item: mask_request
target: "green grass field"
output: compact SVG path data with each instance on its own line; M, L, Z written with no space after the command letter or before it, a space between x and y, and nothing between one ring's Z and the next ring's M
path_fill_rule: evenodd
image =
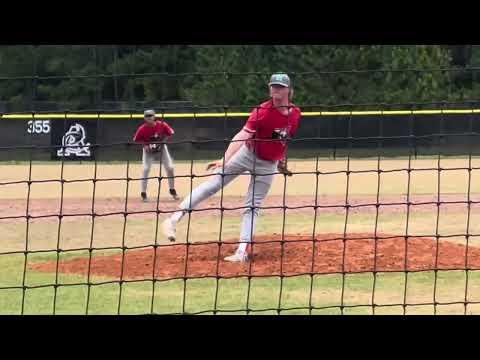
M372 314L374 302L376 314L480 314L480 304L470 303L466 307L460 302L480 302L480 274L476 271L430 271L415 273L393 273L299 276L282 278L276 277L245 279L200 279L157 281L153 284L152 280L109 284L110 278L96 276L91 278L91 286L87 286L85 276L37 272L29 269L24 275L25 255L19 254L0 254L0 314L17 314L28 314L81 314L88 314L211 313L214 309L221 313L244 314L248 308L255 314L292 314L311 314ZM57 259L57 241L62 250L88 248L91 240L92 222L90 217L70 217L62 222L60 230L57 217L30 220L27 234L25 219L0 219L0 253L24 250L28 239L28 265ZM141 216L107 216L96 219L93 235L93 247L122 246L123 241L127 247L167 243L160 236L156 236L157 216L153 214ZM334 173L346 170L347 160L320 160L317 167L323 174L319 176L319 187L317 191L315 174L297 174L286 180L287 200L294 202L295 197L312 200L317 192L319 204L335 199L344 199L347 180L345 173ZM465 202L468 189L468 172L464 170L442 171L438 190L438 171L428 169L437 167L437 158L413 160L410 187L411 196L448 195ZM346 221L344 212L320 212L315 218L313 210L287 212L285 219L285 233L312 234L315 223L316 233L343 233ZM467 232L467 208L440 206L437 231L442 235L458 235ZM219 240L220 216L194 216L190 224L189 241ZM378 173L350 174L349 185L349 199L376 199ZM437 210L423 210L419 207L411 210L408 225L409 235L434 234L437 230ZM385 173L381 175L379 198L392 199L407 194L407 171ZM406 212L380 208L376 230L380 233L404 235L406 226ZM62 189L58 182L32 184L30 195L32 204L36 201L47 209L56 209ZM26 199L27 184L0 185L1 218ZM126 180L99 181L96 187L96 202L105 203L112 199L124 199L127 192ZM375 232L376 212L359 210L349 214L346 232ZM65 183L63 190L64 199L91 204L93 188L92 182ZM0 164L0 183L27 180L29 175L28 164ZM283 225L283 212L261 215L258 226L257 234L281 233ZM31 180L59 179L61 175L60 163L33 163ZM92 164L65 163L62 176L68 180L92 178L95 170ZM236 239L240 227L240 216L226 214L222 221L221 239ZM126 164L98 164L97 179L126 177ZM224 197L235 200L246 191L248 177L241 177L224 190ZM296 172L311 172L316 170L316 162L312 160L291 161L290 168ZM377 170L377 160L366 159L350 161L350 170ZM390 159L381 161L381 170L405 169L408 165L408 159ZM187 177L176 180L178 191L183 195L204 179L195 178L192 185ZM473 199L480 194L479 170L473 170L471 175L470 194ZM480 234L479 210L472 206L469 233ZM468 160L449 158L441 161L442 168L468 167ZM128 187L128 201L134 205L138 202L139 181L132 181ZM275 180L270 194L281 198L285 184L284 178L279 176ZM89 255L87 250L60 253L61 261ZM176 175L189 175L190 163L177 163ZM140 177L141 164L133 163L127 168L131 177ZM188 224L182 222L178 230L180 242L184 242ZM204 162L195 164L193 170L196 175L205 175ZM454 236L447 240L465 245L465 236ZM158 186L152 180L149 193L155 199ZM470 246L480 245L476 237L471 237ZM164 204L165 191L162 187L159 203ZM480 166L480 159L474 158L471 166Z

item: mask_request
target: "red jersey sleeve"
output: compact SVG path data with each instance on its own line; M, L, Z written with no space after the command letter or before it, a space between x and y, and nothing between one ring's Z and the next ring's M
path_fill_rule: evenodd
M143 125L141 125L137 130L135 134L134 133L133 141L136 142L145 142L144 136Z
M264 115L264 111L261 107L253 109L243 129L244 130L248 132L253 134L256 133L260 125L260 122Z
M162 125L164 134L169 137L170 136L174 135L175 132L174 132L173 128L164 121L161 122Z

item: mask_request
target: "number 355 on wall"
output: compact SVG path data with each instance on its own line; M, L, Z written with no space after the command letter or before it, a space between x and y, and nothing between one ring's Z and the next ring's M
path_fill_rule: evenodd
M30 134L46 134L50 133L51 129L50 120L29 120L27 126L27 132Z

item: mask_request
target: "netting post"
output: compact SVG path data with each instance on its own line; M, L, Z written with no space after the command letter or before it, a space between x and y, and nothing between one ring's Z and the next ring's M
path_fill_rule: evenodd
M183 287L182 310L182 314L186 314L186 299L188 271L188 263L190 246L191 246L189 237L191 232L190 229L192 212L191 195L188 213L187 228L186 236L185 259L184 273L182 278L183 282ZM193 190L193 179L195 175L193 171L194 149L194 140L195 128L197 124L197 115L196 106L194 106L193 111L193 117L192 136L190 142L190 156L190 195Z
M443 101L442 106L442 113L440 114L439 129L439 133L437 136L438 151L437 166L437 199L436 204L437 208L436 215L436 224L435 228L436 248L435 254L434 275L433 303L434 309L434 315L436 315L438 302L437 301L437 294L438 272L438 262L440 239L439 226L441 199L440 195L441 191L441 175L442 167L441 169L442 144L441 144L444 133L443 134L444 126L444 120L443 111L445 107L445 103Z
M345 285L346 272L345 271L345 259L347 243L347 231L349 212L350 207L349 202L349 193L350 167L350 157L352 149L353 144L352 127L352 116L351 111L348 118L348 140L347 157L346 180L345 203L345 219L343 235L342 242L343 240L342 261L342 279L341 302L340 307L341 313L343 316L345 307L344 303Z
M381 174L382 170L380 165L381 163L382 150L383 140L383 110L382 114L379 120L379 136L377 144L378 157L377 160L377 182L376 205L375 225L374 230L374 254L373 273L372 296L371 300L372 304L372 312L375 316L375 295L377 276L377 262L378 240L378 225L380 202Z
M162 173L162 159L164 152L164 146L166 146L166 142L162 140L162 149L160 153L159 168L159 173L157 179L158 182L156 203L155 236L153 248L152 281L152 296L150 312L152 315L154 312L155 288L157 280L156 275L157 260L158 240L159 218L159 214L164 212L159 209L160 200L161 186L161 182L163 178ZM161 116L163 122L165 119L165 109L163 106L161 109Z
M248 273L247 277L248 283L247 289L246 308L246 315L249 315L250 311L251 311L250 306L251 284L252 276L252 265L254 258L254 235L253 230L254 214L256 206L254 200L256 176L257 157L256 153L258 140L255 135L253 140L254 152L253 150L254 157L253 168L251 174L251 181L253 182L252 191L251 206L250 211L252 211L251 222L250 244L251 250L251 260L248 264ZM259 109L260 108L256 107L256 115L258 118ZM280 292L279 303L281 300L281 291L282 287L280 285ZM280 279L282 280L282 276Z
M286 212L287 207L286 202L286 195L287 175L283 174L283 183L282 206L282 228L280 246L281 244L280 253L280 293L278 307L278 313L280 316L281 307L282 293L284 276L283 269L284 252L285 240L285 234ZM287 165L289 160L286 160Z
M65 181L64 176L65 153L63 153L61 164L61 171L60 182L61 188L60 207L58 217L58 229L57 233L56 256L56 264L55 279L54 288L53 311L54 316L56 312L56 303L58 287L59 266L60 256L61 251L60 246L61 230L63 215L64 191L64 185ZM64 115L64 133L66 133L68 112L66 111ZM61 147L64 149L66 147Z
M123 292L124 276L125 254L128 249L125 244L125 239L127 223L128 219L127 218L129 213L128 210L128 203L129 187L131 179L130 176L130 151L128 151L130 148L130 142L123 143L125 144L127 151L126 178L125 177L126 182L125 199L123 215L124 216L122 236L122 244L121 248L122 252L121 266L119 282L119 297L118 301L117 314L120 315L121 313L122 296ZM130 112L130 121L132 121L132 115Z
M319 177L320 173L319 168L319 157L317 153L316 159L315 174L316 178L314 208L314 220L312 232L312 262L310 270L310 282L309 305L309 313L311 316L313 307L312 300L313 292L314 274L315 266L316 244L317 246L316 231L317 216L318 206L318 199Z
M87 315L89 314L89 310L91 291L92 284L91 281L91 269L93 253L94 248L93 247L94 243L95 225L96 216L95 205L96 194L97 176L97 168L98 170L97 161L97 157L95 153L94 162L94 176L92 180L93 184L92 196L91 213L92 224L91 228L90 239L89 248L88 246L89 255L87 275L87 290L86 305L85 314ZM101 122L100 121L100 112L97 112L97 123ZM98 145L98 141L95 147L96 149Z
M31 217L29 212L30 208L30 200L32 180L32 135L28 138L30 139L29 156L29 166L27 186L27 198L25 220L26 218L26 234L24 256L24 264L22 280L22 296L21 311L21 315L24 315L25 311L25 302L27 286L26 283L26 279L28 259L29 249L29 241L30 219ZM35 119L35 115L32 111L32 122Z
M217 258L215 274L215 282L216 280L215 289L215 293L213 314L216 315L217 313L218 302L219 282L220 278L219 273L219 267L221 255L222 236L224 215L225 208L224 207L224 187L225 173L226 172L222 171L221 176L222 183L220 191L220 221L219 236L217 244ZM227 136L227 131L228 105L224 105L224 134L223 138L224 148L228 148L230 142ZM225 169L225 157L223 157L223 161L222 168Z
M469 120L468 153L468 173L467 206L467 215L466 232L465 236L466 240L465 251L465 283L464 306L464 315L468 315L467 314L468 303L469 269L470 271L468 258L469 254L470 227L471 207L472 202L471 199L471 188L472 166L472 146L473 124L473 119L474 115L472 108L472 112L469 116Z
M403 311L403 315L405 315L407 310L407 301L408 279L409 268L408 267L408 250L409 228L410 214L411 204L410 200L411 184L411 174L412 168L411 164L412 160L412 150L414 151L414 155L416 159L416 151L413 150L412 145L412 137L415 141L415 135L414 137L413 130L414 114L412 109L409 119L409 149L407 173L407 193L406 204L407 208L406 219L406 224L404 237L405 241L404 269L405 278L404 281Z

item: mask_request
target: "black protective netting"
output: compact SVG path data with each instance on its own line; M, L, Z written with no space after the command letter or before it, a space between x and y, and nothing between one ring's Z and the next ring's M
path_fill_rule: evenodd
M299 105L304 113L298 135L287 140L289 148L287 163L292 176L277 171L257 173L257 163L198 207L187 211L178 227L176 242L168 241L162 230L162 222L177 211L179 202L171 201L167 176L161 164L162 151L148 177L148 202L141 202L139 188L142 178L141 145L129 141L142 117L139 111L125 111L126 117L106 116L104 111L74 115L69 112L17 114L2 114L1 131L12 131L14 123L52 130L41 142L31 130L23 144L0 144L2 158L0 184L0 230L0 311L6 313L116 313L180 314L267 313L283 314L428 313L477 313L480 255L477 243L478 190L475 179L480 169L476 156L478 131L475 126L479 112L472 103L452 104L444 102L429 111L417 111L418 104L404 104L403 110L393 114L389 104L372 104L376 112L369 113L360 105L327 106ZM175 160L174 165L177 190L184 199L194 188L218 175L205 171L207 161L221 156L248 117L233 107L195 109L180 116L171 109L157 109L157 115L176 128L175 137L166 144ZM252 244L248 248L249 262L229 263L223 259L236 251L243 212L261 211ZM83 120L97 136L60 144L52 133L64 134ZM245 205L248 185L253 204L260 178L273 176L273 187L259 206ZM109 134L114 121L125 140ZM82 158L75 149L81 149L89 155ZM68 150L72 156L57 156ZM208 110L217 116L203 116Z

